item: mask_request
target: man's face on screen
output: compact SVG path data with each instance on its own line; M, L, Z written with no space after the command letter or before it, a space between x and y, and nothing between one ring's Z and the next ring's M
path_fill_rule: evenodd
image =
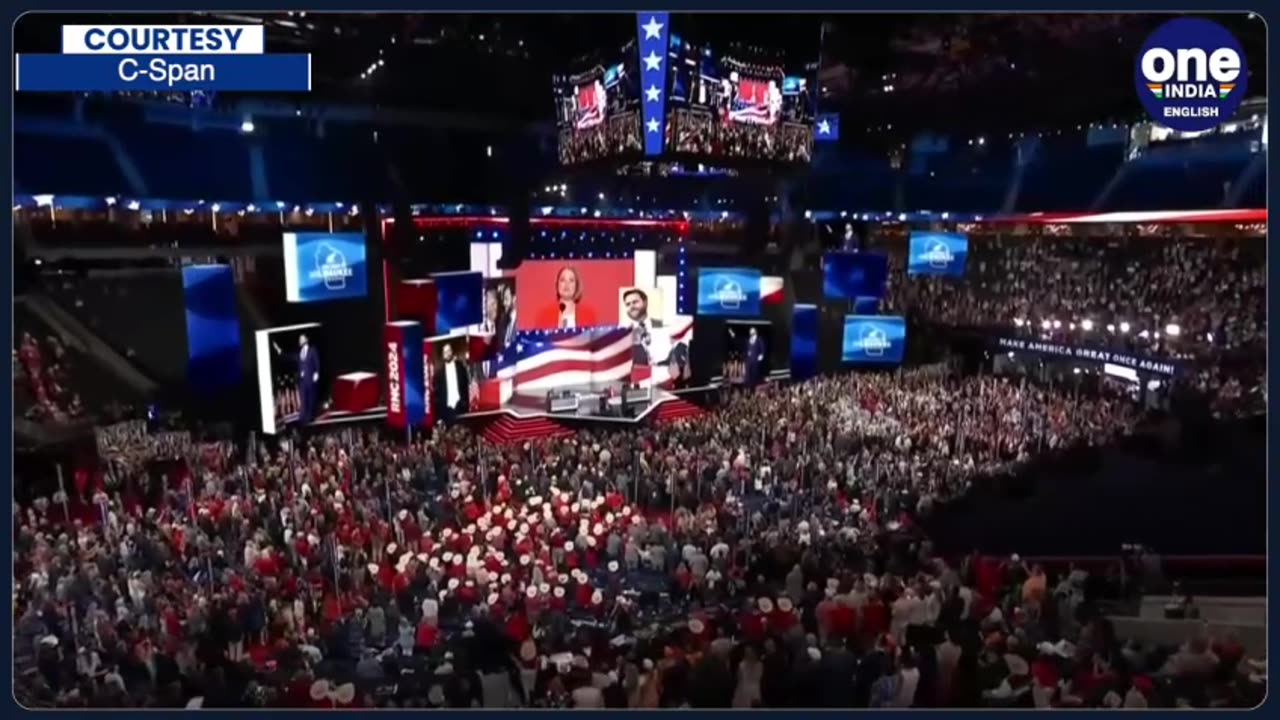
M444 345L442 351L442 357L445 362L450 362L453 358L453 351L451 345Z
M627 314L630 319L637 322L645 318L647 314L647 302L641 294L637 293L630 293L625 298L624 303Z
M305 334L299 336L298 343L300 347L306 346L308 342L307 336Z
M514 300L513 289L511 285L503 285L501 290L502 294L502 303L509 311L514 305Z
M499 301L497 291L487 292L485 296L485 307L484 309L486 318L493 320L497 318L499 310Z

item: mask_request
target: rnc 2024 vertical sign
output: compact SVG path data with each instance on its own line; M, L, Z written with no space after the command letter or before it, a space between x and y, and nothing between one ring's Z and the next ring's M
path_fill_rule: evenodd
M311 59L309 54L266 54L264 27L255 25L63 25L61 53L15 55L15 88L20 91L62 92L67 91L309 91L311 87Z

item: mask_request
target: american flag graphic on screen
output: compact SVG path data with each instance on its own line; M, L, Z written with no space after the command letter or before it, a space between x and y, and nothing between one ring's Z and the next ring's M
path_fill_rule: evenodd
M518 394L544 393L553 389L590 386L617 383L631 377L632 349L631 331L627 328L585 329L565 336L525 337L497 356L489 374L499 379L511 379Z
M580 130L590 128L599 124L604 120L606 101L606 91L600 81L580 85L577 90L577 111L576 128Z
M781 106L781 92L776 82L761 79L743 78L737 82L737 92L729 110L729 117L731 121L750 124L773 124L777 119Z

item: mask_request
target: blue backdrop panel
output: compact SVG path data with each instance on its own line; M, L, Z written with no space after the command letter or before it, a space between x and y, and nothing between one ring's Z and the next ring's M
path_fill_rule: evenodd
M192 386L201 390L219 390L239 383L241 371L240 332L233 274L231 267L226 265L195 265L182 268L188 349L187 377Z
M798 305L794 305L792 327L790 370L792 379L804 379L812 377L817 373L819 320L818 308L814 305Z
M831 299L853 300L860 297L879 298L884 295L888 273L886 256L878 253L827 253L823 259L824 296Z
M431 276L435 283L437 294L436 318L435 333L446 334L482 323L483 274L479 272L438 273Z

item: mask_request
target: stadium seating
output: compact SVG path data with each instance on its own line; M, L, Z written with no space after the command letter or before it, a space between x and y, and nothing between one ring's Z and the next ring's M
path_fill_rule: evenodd
M1118 145L1088 146L1082 133L1064 136L1043 136L1031 152L1030 162L1024 167L1015 209L1024 212L1049 211L1079 211L1089 209L1123 162L1123 148Z

